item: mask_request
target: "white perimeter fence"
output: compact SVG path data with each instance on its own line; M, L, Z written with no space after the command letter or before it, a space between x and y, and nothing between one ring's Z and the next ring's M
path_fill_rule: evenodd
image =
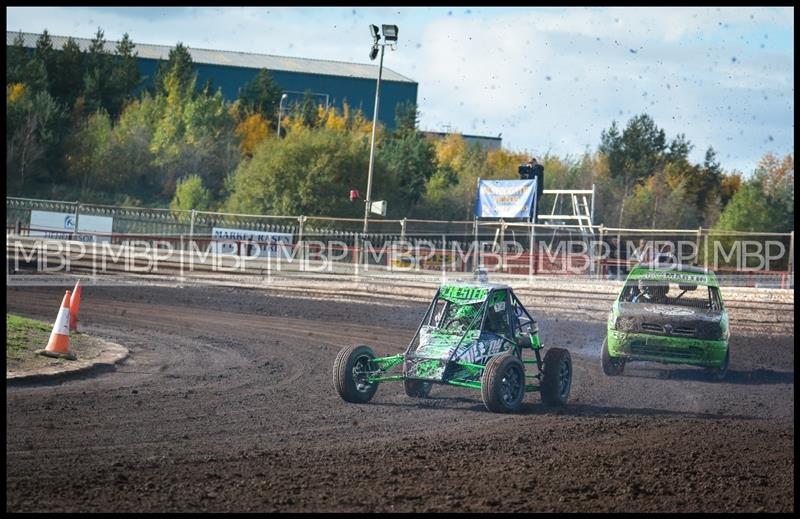
M151 250L159 257L197 258L199 264L219 256L254 259L250 266L266 260L272 264L284 262L296 268L329 268L331 272L399 271L430 270L471 273L478 265L507 275L584 277L598 279L620 279L638 262L656 259L703 266L715 271L722 285L794 288L794 233L723 232L706 229L628 229L591 226L536 224L499 220L443 221L408 219L394 220L371 218L371 233L362 234L362 219L302 216L273 216L115 206L74 202L7 197L7 261L14 259L13 240L24 238L30 252L31 238L60 239L122 250Z

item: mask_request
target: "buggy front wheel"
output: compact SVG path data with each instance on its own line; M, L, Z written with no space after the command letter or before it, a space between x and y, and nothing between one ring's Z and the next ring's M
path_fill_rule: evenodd
M481 394L485 407L490 411L500 413L515 412L521 405L524 396L526 383L524 365L519 358L510 353L503 354L492 357L486 365L481 380Z
M368 376L377 369L372 361L376 356L370 347L362 345L344 347L336 357L333 368L333 380L336 391L343 400L353 403L366 403L373 397L378 387L378 383L369 381Z
M421 380L407 379L403 379L404 389L406 394L411 397L420 398L427 398L432 388L432 383Z
M550 348L545 357L543 364L543 374L541 386L541 396L544 403L551 406L560 406L565 405L569 397L571 387L572 373L571 357L568 350L560 348Z

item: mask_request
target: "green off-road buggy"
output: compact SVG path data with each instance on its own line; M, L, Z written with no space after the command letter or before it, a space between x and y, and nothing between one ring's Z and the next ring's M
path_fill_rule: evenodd
M508 285L483 283L459 283L441 285L404 353L385 357L377 357L369 346L359 345L346 347L337 355L333 369L334 386L341 398L348 402L366 403L373 397L380 382L402 380L407 396L426 398L434 384L446 384L480 390L485 407L492 412L511 412L520 408L525 393L539 391L546 405L565 405L569 396L572 379L571 357L567 349L549 348L543 360L537 324ZM525 359L525 351L532 358Z
M630 273L608 316L606 339L601 348L602 367L605 374L611 376L621 375L626 363L633 361L650 361L668 364L687 364L706 368L712 380L721 380L725 377L730 361L728 317L714 272L691 266L668 266L652 263L638 265Z

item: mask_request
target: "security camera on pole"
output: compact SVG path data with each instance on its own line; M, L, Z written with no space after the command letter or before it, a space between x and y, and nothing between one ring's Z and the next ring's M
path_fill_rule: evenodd
M396 50L396 45L398 33L398 27L395 25L382 25L383 37L383 43L381 43L379 28L375 25L370 25L371 34L374 40L372 48L369 55L371 60L374 60L378 53L378 49L380 46L380 58L373 117L367 190L366 195L363 233L365 238L368 231L368 220L371 207L371 196L372 178L374 163L375 140L378 117L380 85L381 81L384 51L387 44L392 50ZM385 214L385 203L376 212Z

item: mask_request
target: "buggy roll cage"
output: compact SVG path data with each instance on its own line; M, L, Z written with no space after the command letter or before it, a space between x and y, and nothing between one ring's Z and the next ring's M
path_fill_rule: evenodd
M539 373L525 375L526 380L535 379L538 383L525 383L525 392L540 391L543 368L543 361L540 353L542 346L538 334L538 326L531 315L509 287L486 287L488 292L483 300L479 311L462 335L453 351L444 363L448 365L454 364L465 370L460 376L443 378L439 383L481 389L481 383L478 379L485 368L485 364L478 364L454 360L456 353L469 333L475 330L482 330L485 322L489 302L493 293L501 290L506 293L505 297L508 329L512 334L518 330L530 334L528 344L518 344L515 334L510 338L496 334L507 342L512 344L511 352L524 364L536 364ZM387 372L402 363L405 372L405 361L411 359L427 359L411 351L419 337L423 325L428 322L436 303L440 298L443 287L439 287L424 316L418 326L404 353L372 359L374 369L367 373L369 382L380 382L406 379L405 374L392 374ZM533 349L534 359L523 359L522 349L527 347ZM512 305L516 308L516 312L512 315Z
M505 305L507 331L511 332L513 338L517 330L524 331L524 327L529 326L528 333L532 334L538 332L535 320L516 296L509 288L494 288L490 287L477 313L468 326L462 333L459 341L446 362L452 362L458 350L471 331L475 330L482 331L486 323L489 306L488 302L492 299L492 295L497 292L504 292L503 301ZM423 326L429 321L436 304L440 300L441 286L437 291L429 306L414 335L409 342L403 356L417 357L412 350ZM521 352L517 351L517 343L505 335L495 332L491 332L507 342L511 343L516 355L521 357ZM541 366L537 350L537 363ZM449 305L455 303L445 299ZM515 315L514 308L520 309ZM447 306L444 311L446 316ZM523 317L528 319L523 321Z

